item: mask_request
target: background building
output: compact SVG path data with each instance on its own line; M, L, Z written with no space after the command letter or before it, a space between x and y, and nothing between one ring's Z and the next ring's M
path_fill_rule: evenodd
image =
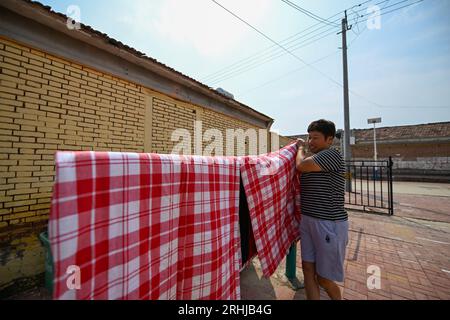
M426 124L384 127L376 128L377 152L378 160L386 160L391 156L393 160L393 180L414 181L450 182L450 122L439 122ZM374 160L373 128L369 129L352 129L352 136L355 137L355 144L351 145L352 155L353 159L358 160ZM334 147L341 150L341 140L336 138L334 142ZM307 134L291 136L289 138L295 138L300 137L307 140Z

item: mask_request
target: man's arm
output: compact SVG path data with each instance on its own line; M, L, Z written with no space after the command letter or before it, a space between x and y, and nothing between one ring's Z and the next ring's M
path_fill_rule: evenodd
M311 157L307 157L305 150L305 141L301 139L298 139L297 142L298 150L296 158L296 169L300 172L319 172L323 170L315 163Z

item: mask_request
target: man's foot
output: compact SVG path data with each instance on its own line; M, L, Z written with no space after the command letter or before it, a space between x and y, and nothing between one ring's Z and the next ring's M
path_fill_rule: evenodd
M293 290L298 291L296 290L305 289L304 282L297 279L298 278L294 278L292 279L288 279L288 280L291 285L293 289Z

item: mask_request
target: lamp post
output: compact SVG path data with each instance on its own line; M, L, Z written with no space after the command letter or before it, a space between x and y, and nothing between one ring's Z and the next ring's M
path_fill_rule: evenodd
M369 125L370 124L373 123L374 132L373 136L374 144L374 160L377 161L377 155L376 138L376 123L381 123L381 117L377 117L379 118L370 118L367 120Z

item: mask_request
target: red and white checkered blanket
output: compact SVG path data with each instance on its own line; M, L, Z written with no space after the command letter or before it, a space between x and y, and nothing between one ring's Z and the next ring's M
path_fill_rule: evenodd
M54 299L240 299L239 272L241 265L239 223L239 176L241 171L246 193L258 254L265 277L271 275L286 253L291 243L298 238L299 209L294 202L294 193L299 190L295 170L296 144L291 144L278 152L256 157L212 157L106 152L56 152L56 175L49 224L49 233L54 265ZM68 275L79 267L80 287L75 289L77 273Z
M241 174L247 198L251 221L259 259L264 276L268 277L273 274L281 261L286 255L291 244L300 238L299 224L300 220L300 195L299 182L295 166L295 161L297 150L296 144L292 143L276 152L265 155L244 157L241 167Z
M239 191L239 164L236 157L208 157L106 152L56 152L56 176L49 225L49 232L54 264L54 299L239 299L240 242L238 221ZM79 267L80 289L74 289L76 274L65 274L73 270L71 266Z

